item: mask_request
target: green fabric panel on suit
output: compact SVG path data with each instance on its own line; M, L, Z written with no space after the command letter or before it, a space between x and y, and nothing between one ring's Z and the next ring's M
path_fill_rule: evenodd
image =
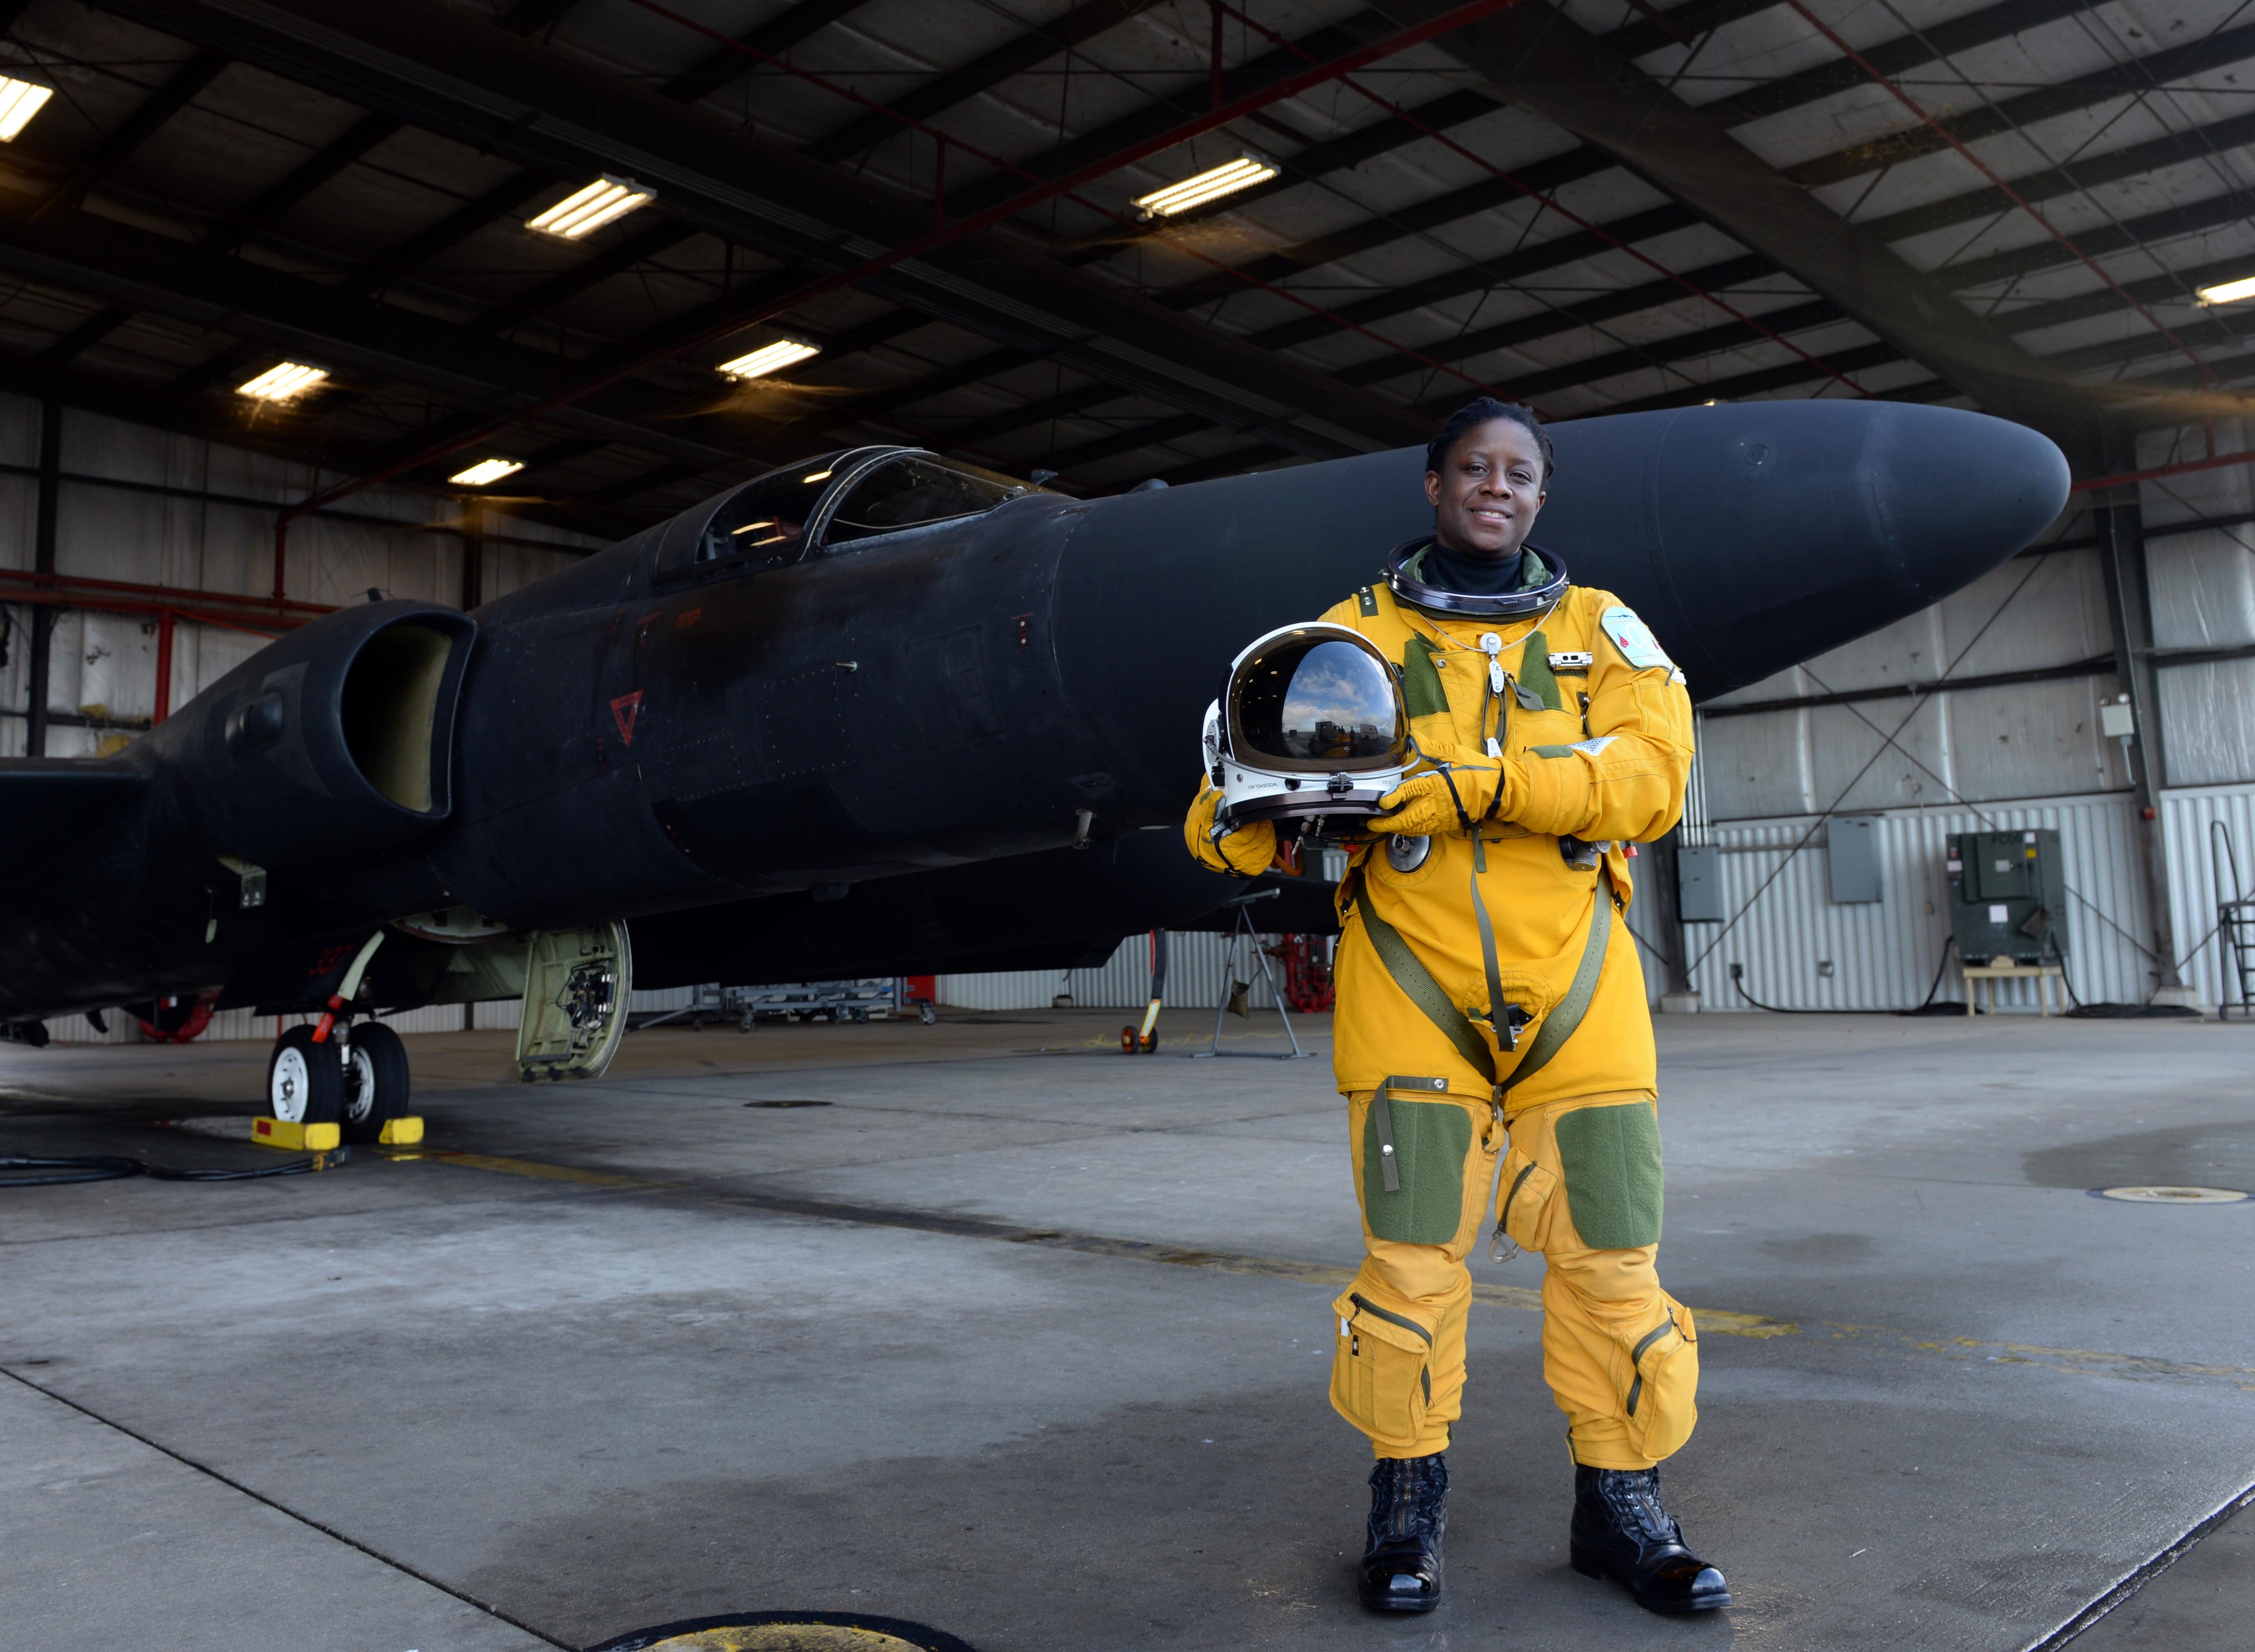
M1595 1250L1631 1249L1660 1242L1662 1216L1661 1144L1654 1107L1643 1102L1581 1109L1563 1115L1556 1121L1556 1136L1573 1222L1584 1244Z
M1402 689L1405 709L1410 718L1449 710L1448 702L1432 657L1436 650L1423 637L1413 634L1404 645L1402 665Z
M1377 1237L1402 1242L1444 1245L1454 1240L1461 1222L1464 1170L1472 1143L1472 1120L1469 1110L1455 1103L1416 1102L1395 1098L1389 1101L1400 1186L1398 1193L1385 1192L1380 1143L1374 1117L1366 1115L1363 1136L1363 1197L1368 1226Z
M1543 633L1537 629L1526 639L1517 679L1521 684L1541 696L1544 709L1553 710L1563 710L1563 704L1558 682L1548 662L1548 643Z

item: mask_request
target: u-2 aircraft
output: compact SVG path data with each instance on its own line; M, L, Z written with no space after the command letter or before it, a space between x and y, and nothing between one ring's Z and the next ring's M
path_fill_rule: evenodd
M1205 924L1241 887L1196 867L1174 832L1194 783L1200 716L1239 647L1261 631L1312 615L1374 576L1389 548L1431 528L1416 448L1082 500L914 449L865 446L771 471L468 614L429 601L383 600L334 612L274 641L115 758L0 762L0 1019L32 1032L43 1017L177 998L342 1018L343 1078L329 1085L295 1028L297 1106L343 1103L348 1138L388 1116L406 1078L397 1040L352 1033L354 1014L523 995L525 1075L599 1073L615 1046L629 987L1072 964L1138 931ZM1803 400L1600 416L1552 426L1558 465L1534 541L1640 611L1704 699L1753 682L1924 607L2022 550L2062 508L2069 476L2059 450L2028 429L1966 411L1878 401ZM1282 928L1328 928L1328 890L1303 878Z

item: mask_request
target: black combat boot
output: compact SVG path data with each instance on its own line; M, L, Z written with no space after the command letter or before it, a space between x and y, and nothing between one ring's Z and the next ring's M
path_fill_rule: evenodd
M1448 1476L1444 1456L1436 1452L1418 1459L1380 1459L1369 1479L1373 1497L1366 1550L1358 1573L1361 1602L1371 1610L1426 1613L1437 1606L1441 1596Z
M1588 1577L1614 1579L1628 1586L1639 1604L1661 1614L1691 1614L1730 1606L1731 1599L1724 1574L1693 1554L1683 1544L1680 1524L1661 1506L1658 1468L1633 1471L1608 1470L1577 1465L1570 1550L1572 1567Z

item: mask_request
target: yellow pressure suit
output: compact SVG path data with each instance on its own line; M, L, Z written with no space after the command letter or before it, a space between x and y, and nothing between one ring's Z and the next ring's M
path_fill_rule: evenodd
M1594 1468L1644 1469L1676 1451L1694 1426L1697 1354L1692 1316L1661 1288L1654 1268L1661 1213L1655 1055L1643 976L1623 919L1632 885L1622 844L1658 838L1679 818L1692 753L1691 711L1682 678L1635 616L1608 593L1572 585L1548 612L1510 621L1433 614L1401 604L1383 583L1361 590L1323 618L1357 629L1398 664L1415 738L1429 763L1461 766L1477 828L1435 834L1422 864L1380 837L1354 845L1341 894L1334 1046L1367 1253L1355 1283L1338 1298L1331 1403L1386 1459L1443 1452L1461 1408L1471 1278L1465 1261L1485 1223L1491 1186L1507 1239L1544 1256L1544 1375L1568 1420L1574 1460ZM1216 842L1211 826L1220 794L1206 786L1185 823L1191 852L1213 869L1257 876L1275 852L1274 828L1260 823Z

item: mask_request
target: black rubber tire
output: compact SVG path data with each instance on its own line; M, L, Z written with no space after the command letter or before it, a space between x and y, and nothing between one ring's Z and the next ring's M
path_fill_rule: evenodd
M277 1040L270 1057L267 1102L274 1116L285 1119L285 1104L298 1112L294 1122L309 1124L341 1123L342 1071L334 1044L314 1044L312 1026L302 1025L285 1030ZM303 1096L285 1102L277 1087L286 1081L293 1092L302 1086Z
M364 1077L373 1077L373 1094L364 1098L356 1094L341 1113L342 1139L349 1144L376 1144L384 1124L408 1114L410 1096L409 1061L401 1040L392 1029L378 1022L352 1028L351 1040L355 1065Z

